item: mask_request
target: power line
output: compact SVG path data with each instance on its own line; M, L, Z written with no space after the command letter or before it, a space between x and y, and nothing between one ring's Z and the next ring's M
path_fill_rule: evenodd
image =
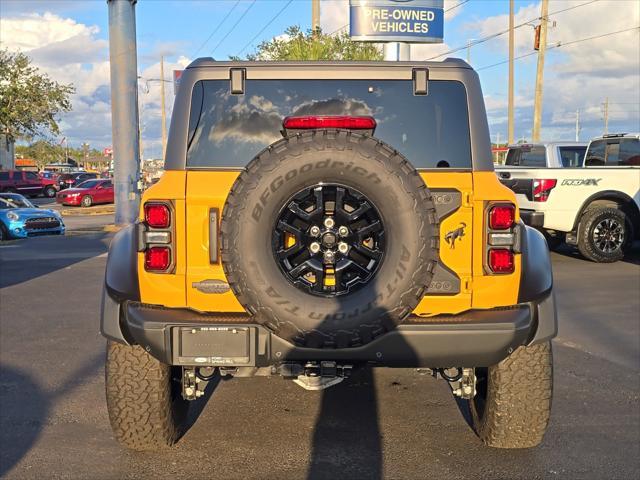
M503 35L509 32L509 28L504 30L473 41L472 41L465 45L453 49L426 59L427 60L432 60L475 46ZM550 13L548 17L574 9L581 7L600 1L601 0L591 0L587 2ZM536 17L519 24L514 27L514 30L530 24L541 17Z
M634 27L616 31L594 36L584 38L564 43L560 42L554 45L547 47L547 50L555 49L574 44L618 34L634 30L639 30L640 26ZM497 63L478 68L475 70L477 71L491 68L508 63L508 59ZM515 57L514 60L518 60L539 53L534 50L534 51Z
M471 0L462 0L462 1L455 5L443 11L446 13L459 7L470 1Z
M198 54L202 49L209 41L213 36L217 32L227 19L233 12L240 2L240 0L237 0L236 2L231 9L225 16L217 25L212 32L208 37L202 44L195 53L193 57L196 59Z
M237 54L237 57L248 48L269 26L286 10L293 1L294 0L289 0L274 17L272 17L270 21L246 44Z
M214 55L213 54L232 32L252 8L255 4L257 0L253 0L251 4L249 6L238 19L235 23L227 33L218 43L211 52L212 57Z

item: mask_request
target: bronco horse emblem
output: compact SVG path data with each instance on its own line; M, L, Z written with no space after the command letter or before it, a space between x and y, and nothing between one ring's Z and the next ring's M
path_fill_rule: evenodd
M454 249L456 240L464 236L464 230L467 225L463 222L460 222L460 226L456 229L448 232L445 236L445 241L450 245L450 249Z

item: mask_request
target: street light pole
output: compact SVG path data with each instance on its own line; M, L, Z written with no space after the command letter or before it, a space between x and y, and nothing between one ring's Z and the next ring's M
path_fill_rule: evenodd
M509 0L509 65L508 72L509 70L508 89L508 143L513 145L515 136L514 129L514 0Z
M107 0L109 16L109 38L110 60L112 124L115 200L115 224L122 225L134 223L138 215L140 198L139 179L140 175L138 98L135 5L137 0Z
M548 0L542 0L541 22L538 60L537 67L537 72L535 89L534 110L532 137L532 141L536 142L540 141L541 122L542 114L543 82L545 56L547 37L548 11Z

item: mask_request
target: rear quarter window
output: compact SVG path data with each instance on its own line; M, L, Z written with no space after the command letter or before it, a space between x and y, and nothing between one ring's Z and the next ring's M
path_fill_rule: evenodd
M505 163L505 165L513 166L534 167L546 167L546 149L542 146L538 146L534 147L518 147L509 149Z
M282 121L286 116L319 115L372 115L378 123L374 135L392 146L408 158L416 168L471 168L471 154L466 89L462 83L453 81L430 81L428 95L414 96L412 82L408 80L250 80L246 82L245 95L230 95L228 80L209 80L197 82L193 89L190 117L187 168L242 168L260 151L282 137Z

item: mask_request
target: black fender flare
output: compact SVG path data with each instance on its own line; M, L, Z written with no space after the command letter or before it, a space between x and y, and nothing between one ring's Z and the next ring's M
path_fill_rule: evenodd
M122 317L122 304L127 301L140 301L137 266L138 236L137 225L128 225L119 231L112 240L109 249L102 294L101 311L101 321L100 330L103 336L121 343L130 344L131 337L123 326Z
M588 209L589 205L595 201L602 200L607 200L616 201L628 208L632 215L630 219L635 230L640 229L640 209L633 198L623 192L614 190L605 190L593 194L586 199L581 206L574 221L573 231L577 231L581 219L584 212Z
M556 336L558 331L557 312L553 287L553 277L551 259L547 243L542 233L531 227L521 224L521 249L522 257L520 286L518 298L518 304L528 303L536 326L530 337L529 345L545 342Z

